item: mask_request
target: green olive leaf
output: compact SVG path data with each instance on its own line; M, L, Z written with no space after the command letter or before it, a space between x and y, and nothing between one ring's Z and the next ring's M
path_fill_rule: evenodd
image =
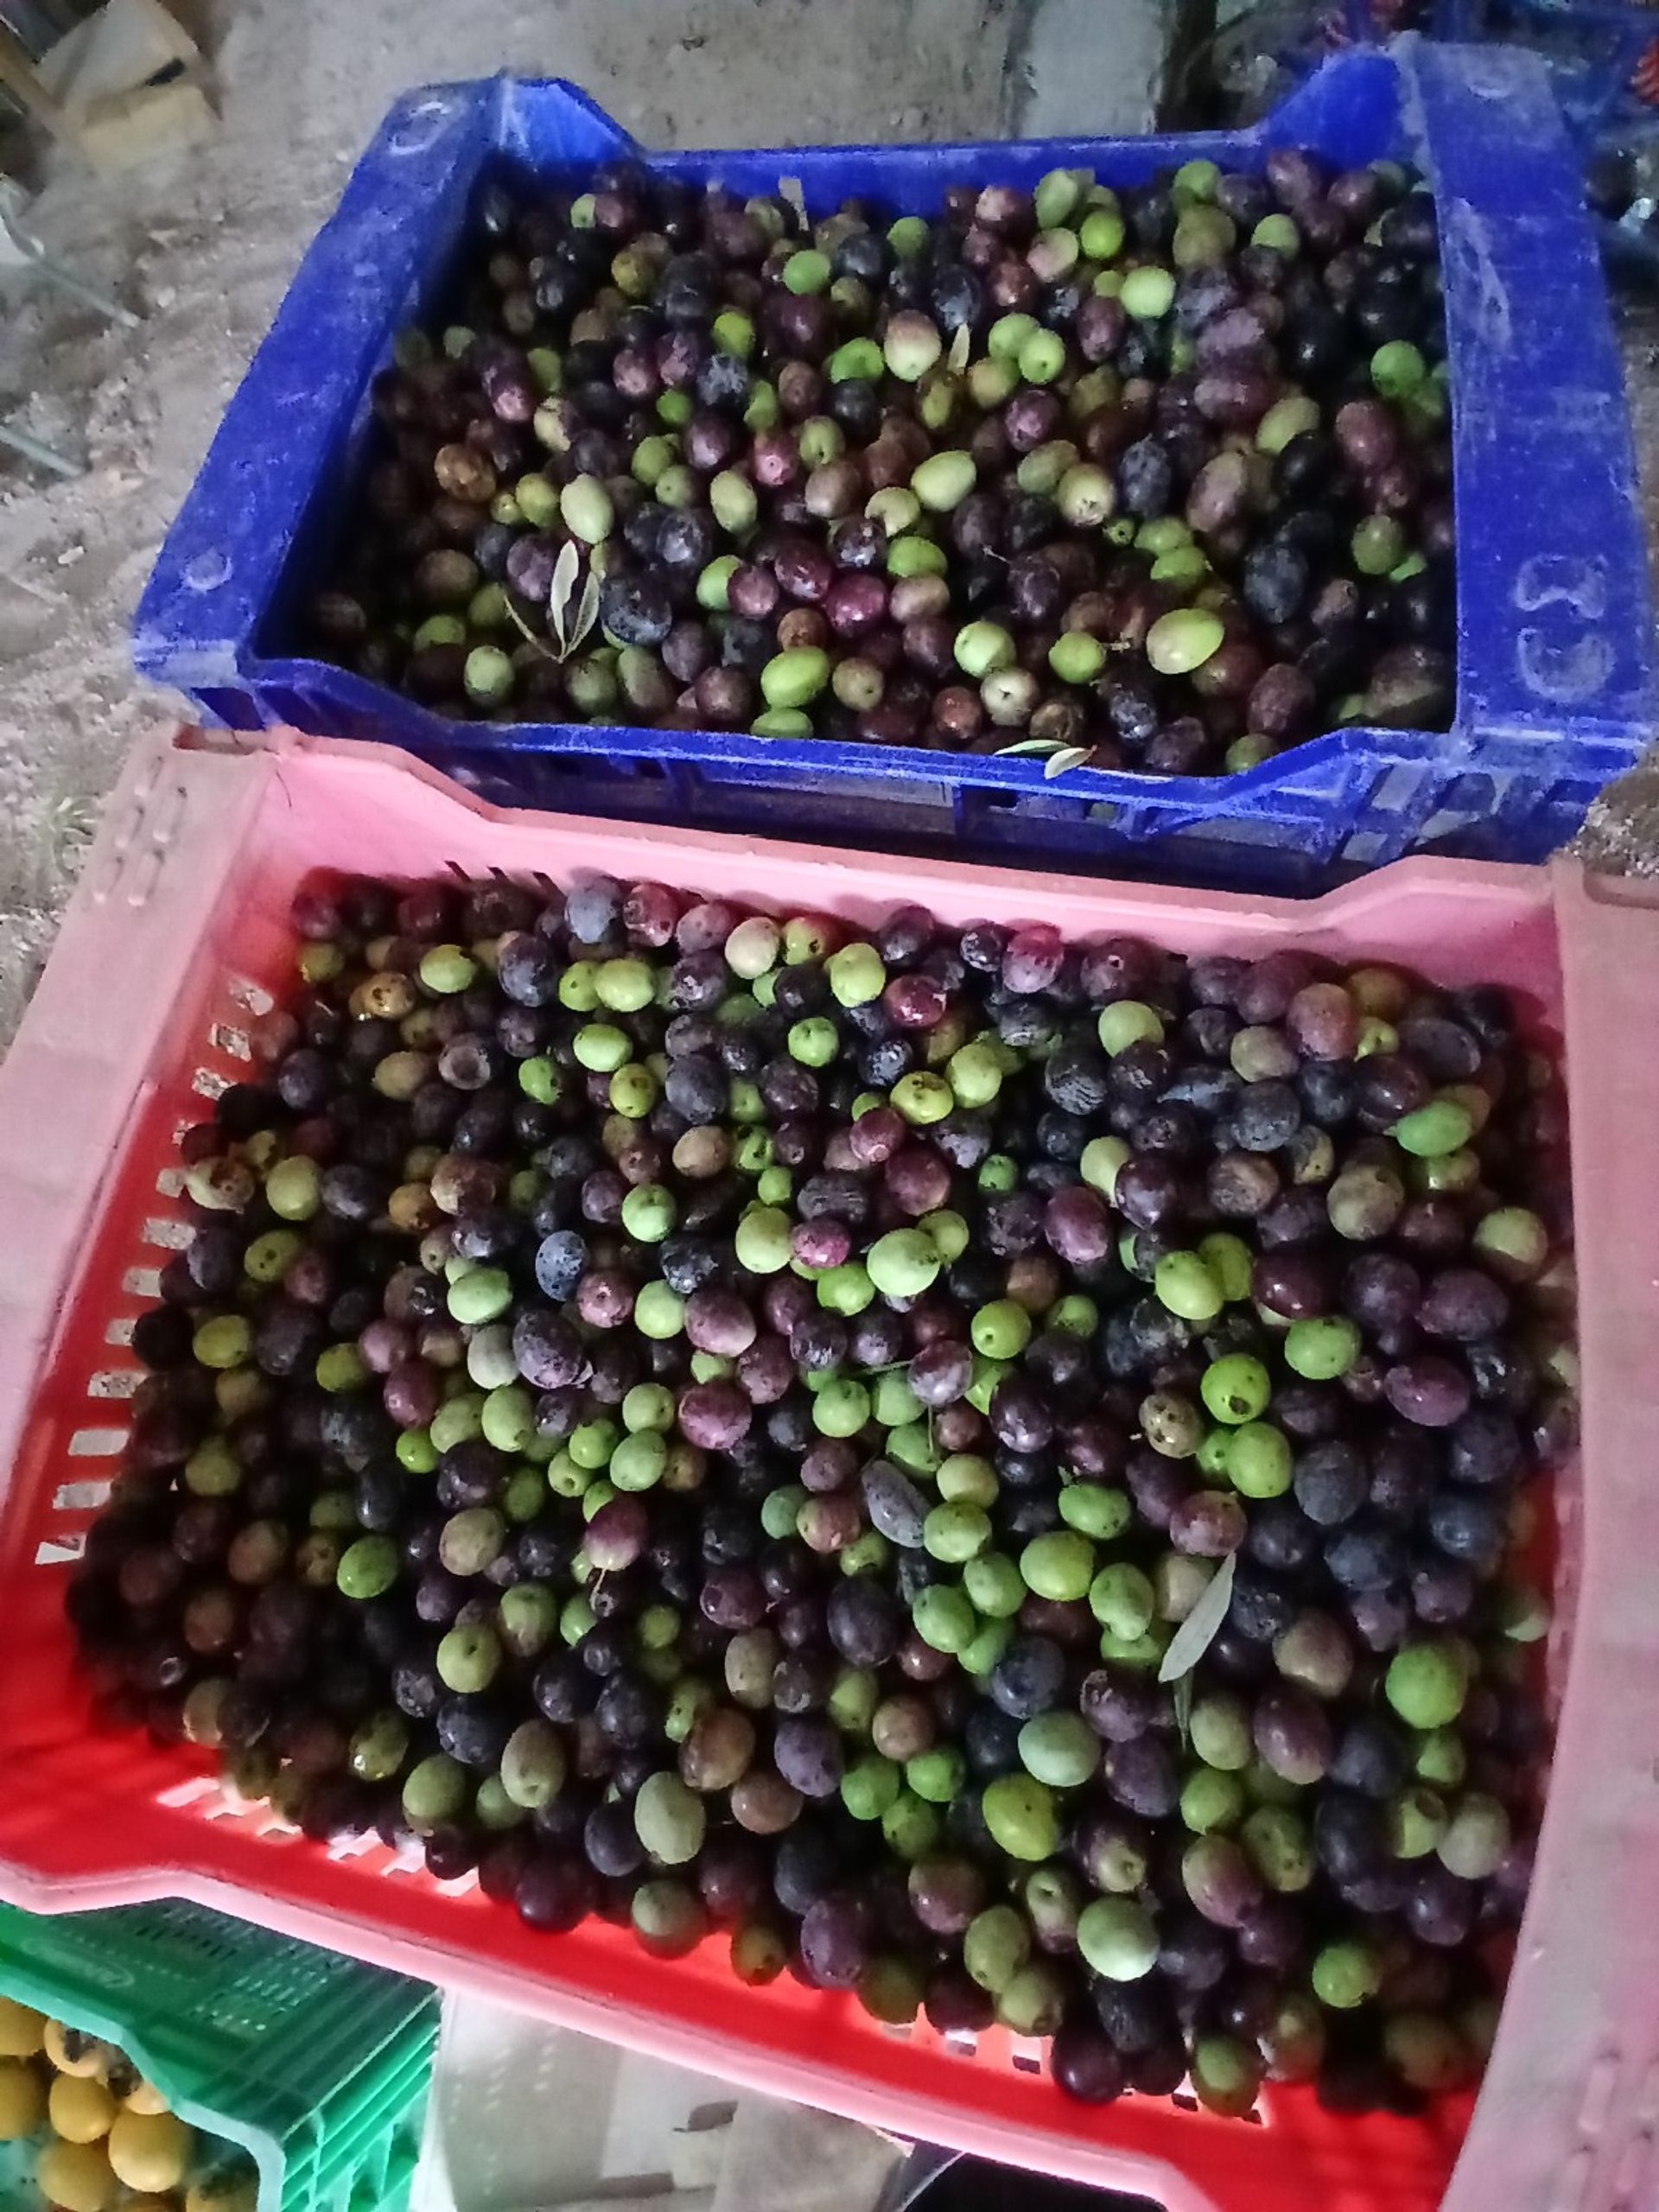
M965 322L959 325L952 338L946 359L949 368L959 373L968 366L971 353L972 335L969 325Z
M810 226L802 181L798 176L781 176L778 183L778 196L792 210L804 230Z
M1093 758L1093 748L1085 747L1063 747L1046 760L1044 770L1045 779L1050 779L1071 768L1088 764Z
M998 748L995 757L1022 755L1046 755L1060 750L1059 741L1052 739L1028 739L1016 741Z
M1189 1675L1206 1650L1225 1619L1230 1605L1235 1576L1236 1555L1230 1554L1178 1629L1159 1665L1158 1679L1166 1683Z
M600 579L590 566L585 581L574 625L570 633L569 650L574 652L593 630L598 621L600 608Z
M1175 1682L1173 1695L1174 1715L1183 1748L1190 1748L1191 1718L1193 1698L1193 1675L1190 1671L1179 1676Z
M581 567L581 558L574 539L568 539L557 555L550 591L549 611L550 622L562 652L569 650L565 616Z

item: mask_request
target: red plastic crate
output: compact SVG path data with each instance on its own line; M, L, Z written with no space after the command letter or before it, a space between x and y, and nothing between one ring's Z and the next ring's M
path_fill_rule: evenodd
M0 1895L40 1910L176 1895L901 2133L1157 2199L1177 2212L1423 2212L1443 2201L1449 2212L1635 2212L1653 2203L1653 2135L1659 2124L1659 1579L1650 1443L1659 1329L1659 1094L1650 1041L1659 1004L1659 894L1579 873L1412 860L1310 904L1084 882L485 808L398 753L274 734L239 753L154 741L131 760L24 1027L0 1078ZM719 1943L665 1965L608 1924L539 1936L467 1884L442 1886L376 1843L323 1850L260 1811L233 1808L195 1754L92 1732L61 1602L69 1565L109 1484L137 1373L126 1338L181 1229L174 1136L246 1062L248 1022L292 970L286 917L294 887L317 868L380 874L652 878L783 911L835 910L863 921L917 899L950 922L1045 918L1073 936L1138 931L1181 950L1259 953L1292 942L1336 956L1396 959L1447 983L1492 979L1521 992L1544 1036L1564 1039L1573 1130L1584 1401L1582 1466L1559 1478L1558 1624L1548 1653L1559 1735L1535 1883L1484 2088L1420 2120L1326 2115L1306 2091L1267 2091L1255 2126L1139 2096L1096 2112L1065 2101L1042 2073L1037 2049L993 2032L970 2050L926 2028L883 2030L844 1999L782 1983L750 1992L731 1979Z

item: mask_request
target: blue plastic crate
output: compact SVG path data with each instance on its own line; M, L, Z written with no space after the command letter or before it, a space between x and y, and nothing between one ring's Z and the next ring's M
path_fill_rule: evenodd
M1340 166L1402 154L1431 176L1440 215L1452 370L1459 542L1457 712L1449 734L1344 728L1230 779L1157 778L1084 769L1046 783L1038 760L647 729L449 721L370 682L294 652L298 603L327 569L345 505L377 436L367 389L397 329L442 302L480 175L499 164L551 178L639 149L572 86L505 79L424 90L396 105L306 257L166 543L136 618L137 665L234 728L289 721L320 734L398 741L495 799L686 823L944 849L974 856L1302 891L1420 849L1531 861L1572 833L1599 787L1638 756L1652 699L1653 641L1630 433L1595 248L1581 209L1576 156L1535 57L1407 40L1336 56L1275 112L1246 131L1179 137L647 156L664 173L753 194L797 177L814 215L856 194L924 213L961 177L1030 184L1052 166L1086 166L1121 186L1199 154L1255 167L1272 145L1306 145Z

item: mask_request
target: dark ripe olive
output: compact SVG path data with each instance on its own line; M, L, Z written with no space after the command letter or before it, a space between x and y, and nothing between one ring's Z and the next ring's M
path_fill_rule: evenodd
M1307 1518L1322 1528L1338 1527L1359 1510L1369 1496L1370 1478L1365 1458L1357 1447L1344 1441L1316 1442L1297 1457L1292 1478L1295 1501Z
M532 1859L519 1874L514 1899L524 1922L534 1929L563 1933L576 1926L594 1907L595 1894L593 1875L579 1859L543 1854Z
M1459 1420L1450 1433L1446 1469L1455 1481L1484 1487L1508 1484L1522 1472L1526 1461L1526 1450L1515 1416L1498 1407L1476 1405Z
M1049 2054L1049 2069L1057 2086L1067 2095L1078 2101L1090 2105L1109 2103L1123 2092L1127 2079L1123 2060L1106 2033L1082 2020L1063 2025L1053 2037Z
M821 1897L808 1908L801 1921L798 1939L802 1969L810 1984L821 1988L844 1989L852 1987L861 1977L867 1963L871 1932L869 1907L861 1897L844 1893Z
M1183 1187L1177 1169L1162 1156L1141 1154L1128 1158L1118 1169L1114 1194L1115 1203L1126 1219L1137 1228L1154 1229L1175 1217L1184 1200Z
M1503 1325L1509 1314L1509 1294L1491 1276L1473 1268L1459 1267L1443 1269L1433 1276L1414 1314L1418 1324L1430 1335L1465 1342L1494 1336Z
M1426 1353L1390 1368L1384 1377L1385 1395L1395 1411L1409 1422L1430 1428L1450 1427L1468 1411L1472 1392L1466 1371L1443 1357Z
M1173 2025L1167 1998L1153 1977L1130 1982L1097 1981L1092 1993L1096 2015L1116 2049L1131 2063L1149 2054L1171 2037Z
M1453 1560L1467 1565L1483 1577L1494 1571L1502 1557L1507 1534L1507 1520L1501 1505L1486 1492L1450 1487L1432 1497L1425 1515L1431 1540Z
M1025 1637L1012 1643L992 1668L988 1681L989 1694L1001 1711L1022 1722L1058 1705L1065 1682L1065 1662L1059 1645L1043 1637Z
M1262 1885L1240 1845L1227 1836L1211 1834L1198 1837L1186 1846L1180 1860L1181 1884L1196 1912L1218 1929L1237 1929L1262 1902ZM1195 1953L1202 1972L1214 1964L1215 1951L1204 1949L1201 1940Z
M1156 1971L1182 1991L1205 1991L1219 1984L1230 1963L1230 1948L1224 1929L1195 1909L1176 1907L1160 1928Z
M779 1777L809 1801L833 1796L840 1782L845 1759L840 1738L831 1723L812 1717L790 1717L779 1722L774 1736L772 1756Z
M1179 1778L1173 1752L1165 1743L1149 1734L1112 1742L1106 1756L1103 1772L1109 1795L1127 1810L1150 1820L1167 1819L1179 1801Z
M868 1577L856 1576L844 1580L830 1594L825 1608L826 1627L834 1646L849 1665L866 1668L883 1667L896 1653L903 1630L904 1618L897 1600L884 1587ZM785 1768L780 1756L779 1769L798 1788L804 1786Z
M1250 1287L1252 1297L1269 1312L1289 1322L1313 1319L1330 1312L1336 1298L1329 1263L1321 1253L1280 1248L1257 1260L1251 1269Z

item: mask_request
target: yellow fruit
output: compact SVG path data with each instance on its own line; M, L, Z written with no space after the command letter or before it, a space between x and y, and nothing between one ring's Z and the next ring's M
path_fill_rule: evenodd
M60 2075L52 2083L48 2101L48 2119L56 2133L66 2141L79 2144L95 2142L109 2133L117 2111L116 2102L105 2083L95 2078Z
M123 2110L115 2120L108 2139L109 2159L118 2178L131 2190L144 2193L163 2193L179 2186L190 2163L194 2131L172 2113L147 2115Z
M44 2015L12 1999L0 1996L0 2056L16 2058L32 2056L43 2049Z
M0 2143L22 2140L35 2133L45 2118L46 2099L41 2080L35 2069L24 2059L8 2057L0 2060Z
M112 2060L118 2056L109 2044L55 2020L48 2020L42 2033L45 2052L58 2072L77 2077L104 2077Z
M66 2212L105 2212L116 2196L116 2180L103 2143L80 2145L53 2140L39 2153L35 2171L39 2189L48 2202Z
M120 2100L125 2108L134 2113L151 2116L164 2113L169 2109L162 2094L154 2085L142 2079ZM125 2208L125 2212L130 2212L130 2208Z
M184 2212L257 2212L257 2176L253 2168L242 2161L211 2168L192 2181L185 2196ZM123 2212L135 2212L130 2204Z

